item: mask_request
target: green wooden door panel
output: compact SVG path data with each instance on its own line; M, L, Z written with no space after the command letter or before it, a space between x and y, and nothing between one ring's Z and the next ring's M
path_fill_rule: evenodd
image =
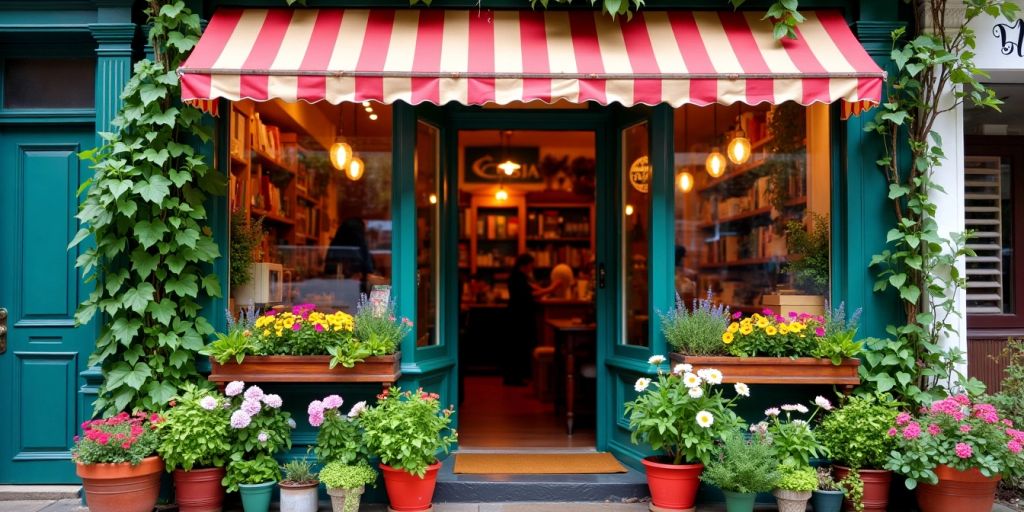
M87 124L78 129L65 127L58 129L0 127L0 300L0 306L9 309L7 351L0 355L0 411L8 412L0 420L0 483L56 483L76 481L69 451L79 423L92 413L79 398L80 374L93 347L94 331L92 327L74 328L73 313L88 289L80 284L74 264L77 253L67 251L67 245L78 229L75 217L78 185L91 172L77 157L78 152L92 146L94 135Z

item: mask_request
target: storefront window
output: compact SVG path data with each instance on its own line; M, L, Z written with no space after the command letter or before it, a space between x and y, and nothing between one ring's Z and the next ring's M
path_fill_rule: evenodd
M273 101L264 103L236 102L230 112L230 203L232 211L232 255L231 294L237 305L253 304L263 307L279 305L314 304L321 310L354 313L361 296L380 286L391 285L391 207L392 177L391 106L372 104L313 105ZM247 265L250 248L252 265Z
M3 109L79 109L92 108L94 104L95 76L96 60L76 58L13 58L3 61Z
M710 292L715 301L729 305L732 310L748 313L768 308L781 313L792 311L821 312L830 289L829 266L830 159L827 106L806 107L789 103L778 106L688 106L675 110L676 225L675 230L675 291L687 303Z
M648 277L650 219L650 180L651 168L649 158L649 126L645 121L624 130L622 136L623 160L621 164L621 178L623 226L621 244L621 257L623 301L623 340L625 344L646 346L648 342L648 327L650 319Z
M439 342L438 327L439 280L440 270L438 266L441 234L439 228L440 191L439 187L440 155L439 129L421 121L417 126L415 164L416 200L417 222L417 308L416 331L417 346L435 345Z

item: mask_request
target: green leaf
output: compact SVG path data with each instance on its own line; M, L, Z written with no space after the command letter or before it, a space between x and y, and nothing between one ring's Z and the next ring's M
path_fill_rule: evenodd
M169 324L174 317L176 312L176 305L170 298L164 298L158 302L152 302L147 306L147 310L153 317L157 321L163 324Z
M212 297L221 297L221 288L217 274L209 274L202 279L202 285L206 294Z
M146 380L152 376L152 372L148 364L144 362L140 362L135 365L133 369L124 376L124 384L139 391L146 382Z
M146 387L148 396L155 404L162 405L166 404L177 394L177 390L174 385L166 381L151 381Z
M187 274L189 275L181 275L175 278L168 279L165 283L165 288L168 292L177 294L178 296L185 297L197 297L198 291L197 279L195 275Z
M142 282L135 288L129 289L124 293L123 298L125 305L137 313L143 313L149 304L149 301L153 299L155 293L155 289L153 285L147 282Z
M154 221L143 220L136 223L134 227L134 233L144 249L147 249L162 239L163 235L167 232L167 228L161 220L158 219Z
M889 283L893 286L897 288L901 287L906 282L907 278L907 274L897 273L899 274L894 274L889 277Z
M160 205L164 199L170 194L169 185L173 184L170 180L160 175L153 175L148 180L137 183L134 188L135 192L142 196L147 201L155 204Z

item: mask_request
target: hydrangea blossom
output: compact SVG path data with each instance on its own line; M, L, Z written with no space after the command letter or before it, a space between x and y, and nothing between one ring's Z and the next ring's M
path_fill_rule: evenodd
M320 410L310 414L308 420L311 426L318 427L322 425L324 421L324 415L322 410Z
M229 397L233 397L238 395L242 393L245 385L243 381L233 381L226 385L225 390L225 395Z
M260 400L250 399L244 399L240 407L240 410L251 416L258 414L262 410L262 406Z
M353 418L357 417L367 410L367 405L366 401L360 401L353 405L353 406L349 412L348 415L349 418Z
M973 455L973 451L971 445L961 442L956 444L955 448L955 452L958 457L962 459L968 459Z
M288 418L287 422L290 428L293 429L297 428L297 424L293 418Z
M922 431L919 423L915 422L911 422L904 427L902 434L904 438L910 440L920 438Z
M260 443L267 443L269 439L269 435L266 431L262 431L258 434L257 438Z
M260 387L254 385L249 387L245 392L244 395L245 398L251 400L260 400L265 395Z
M930 435L935 436L940 434L941 433L941 429L938 425L933 423L928 426L927 431Z
M204 397L199 401L199 405L206 410L212 410L216 409L218 404L217 399L210 395Z
M343 405L343 399L339 395L333 394L324 398L322 402L323 407L325 410L332 409L337 409Z
M230 423L231 427L237 429L241 429L246 427L250 425L251 421L251 416L247 414L242 410L238 410L231 414Z
M308 405L307 409L307 413L312 416L313 414L318 413L322 414L324 410L324 407L321 401L315 400Z
M276 409L280 408L283 404L283 400L279 395L275 394L266 394L261 399L264 404L272 408Z

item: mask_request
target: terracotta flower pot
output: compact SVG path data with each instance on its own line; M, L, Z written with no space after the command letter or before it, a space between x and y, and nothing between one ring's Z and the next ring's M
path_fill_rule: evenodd
M104 464L76 464L76 474L82 479L85 492L87 505L92 512L150 512L157 501L160 488L160 478L164 468L163 460L158 456L144 458L136 467L128 463Z
M333 512L359 512L361 497L365 489L364 485L354 489L328 488L327 493L331 498Z
M863 497L864 512L885 512L888 506L889 492L892 476L891 471L883 470L859 469L859 473L864 484ZM842 480L851 472L850 467L834 466L836 481ZM851 512L855 509L847 498L844 502L844 510Z
M937 484L918 483L916 493L917 501L922 512L949 512L972 511L987 511L992 509L994 502L996 490L1001 477L984 477L976 467L966 471L960 471L943 465L936 468L935 472L939 479Z
M438 471L441 465L440 461L428 466L425 476L421 478L405 471L380 464L384 480L385 486L391 509L398 512L404 512L428 510L431 506Z
M280 488L280 512L317 512L319 504L318 499L319 482L313 482L302 484L295 484L288 482L282 482L279 484Z
M666 463L664 457L653 456L643 459L653 505L668 510L686 510L694 507L696 496L700 483L699 477L704 468L703 464L688 464L678 465Z
M796 491L777 489L772 493L776 498L779 512L805 512L808 501L812 495L812 491Z
M225 474L225 468L207 468L188 471L176 469L173 474L176 491L176 500L179 507L179 512L216 512L221 511L224 497L224 489L221 482Z

